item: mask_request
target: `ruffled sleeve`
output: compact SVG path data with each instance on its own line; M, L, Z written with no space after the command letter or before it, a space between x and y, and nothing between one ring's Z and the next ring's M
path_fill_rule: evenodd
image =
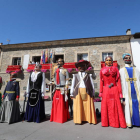
M99 97L102 97L103 89L103 81L102 72L102 68L100 71L100 90Z
M70 96L73 96L74 89L75 81L75 75L73 74L72 84L71 85Z
M117 69L116 82L118 87L119 93L119 97L122 98L123 98L121 85L120 74L118 69L116 68Z

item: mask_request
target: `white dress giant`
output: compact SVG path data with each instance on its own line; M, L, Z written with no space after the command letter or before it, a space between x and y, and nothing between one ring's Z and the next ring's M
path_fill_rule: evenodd
M130 127L135 124L133 122L136 120L132 119L134 115L135 118L137 116L135 115L140 116L140 110L139 112L140 108L140 71L135 67L131 67L130 65L126 64L125 63L125 67L120 69L121 82L122 88L123 98L125 98L125 118L127 126ZM132 68L130 69L132 69L133 81L130 81L132 80L128 78L130 78L129 75L128 69ZM136 93L135 96L136 99L134 99L133 101L132 88L132 82L134 86L133 86ZM137 113L135 113L135 111L134 107L137 106ZM138 106L135 102L134 104L134 100L136 101L137 99ZM140 120L140 117L139 118Z

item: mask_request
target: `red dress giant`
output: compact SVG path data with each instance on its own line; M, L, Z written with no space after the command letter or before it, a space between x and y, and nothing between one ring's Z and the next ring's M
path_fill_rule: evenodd
M122 92L120 79L120 75L117 67L112 66L110 67L105 67L101 69L100 74L100 92L99 96L102 97L101 108L101 120L102 126L107 127L107 126L118 127L126 128L126 124L124 115L120 100L121 97L122 99ZM113 86L109 87L110 83Z

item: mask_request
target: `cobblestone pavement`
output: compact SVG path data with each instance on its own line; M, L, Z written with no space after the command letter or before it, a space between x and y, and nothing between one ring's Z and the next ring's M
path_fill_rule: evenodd
M82 125L75 125L72 120L70 120L63 124L51 122L49 121L49 117L51 110L51 101L45 101L45 109L46 115L47 117L45 121L38 124L37 123L21 121L21 122L16 123L8 125L7 123L1 123L0 126L0 140L93 140L122 140L130 140L132 139L139 140L139 134L140 128L135 127L132 129L127 128L125 129L119 128L105 127L101 127L101 123L99 118L98 120L98 124L95 125L87 123L83 123ZM98 102L95 103L95 108L99 108L100 111L100 105L102 105ZM24 103L20 101L21 107L22 108Z

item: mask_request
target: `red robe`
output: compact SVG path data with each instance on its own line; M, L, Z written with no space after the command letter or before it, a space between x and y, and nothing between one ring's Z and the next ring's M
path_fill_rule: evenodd
M100 74L100 92L99 96L102 97L101 108L101 120L102 126L107 127L107 126L118 127L126 128L126 124L124 115L120 100L121 97L122 99L122 92L120 79L120 75L117 67L112 66L110 67L105 67L101 69ZM114 85L110 88L108 87L111 83Z
M63 123L65 122L70 118L68 106L68 102L69 101L65 102L65 95L62 95L60 90L58 88L55 92L53 99L52 107L51 111L51 115L50 119L51 123L52 121L54 122Z

